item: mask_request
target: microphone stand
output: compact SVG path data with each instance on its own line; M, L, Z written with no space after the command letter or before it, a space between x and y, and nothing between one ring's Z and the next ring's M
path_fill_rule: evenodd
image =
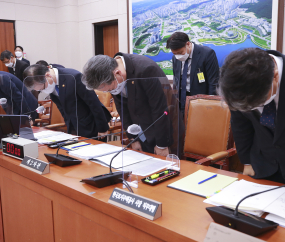
M165 111L162 115L140 134L131 142L124 148L112 157L109 167L110 171L109 173L80 180L82 181L80 182L86 182L84 183L89 184L98 188L100 188L112 185L119 183L121 183L128 179L128 178L132 172L130 171L120 171L113 173L111 168L112 162L116 156L126 149L133 143L146 131L165 115L168 115L168 112ZM128 187L126 184L128 183L124 184Z
M285 187L285 185L281 186L277 187L263 191L251 194L241 199L236 206L235 210L225 207L221 206L215 207L207 207L206 209L215 222L223 225L237 230L250 235L255 236L275 228L280 225L272 221L266 220L267 219L257 217L253 215L248 215L238 212L238 208L242 201L248 198L270 191Z

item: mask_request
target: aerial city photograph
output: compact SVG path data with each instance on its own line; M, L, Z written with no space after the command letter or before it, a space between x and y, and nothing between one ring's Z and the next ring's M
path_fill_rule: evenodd
M132 9L132 47L133 53L147 56L156 62L163 70L168 75L172 75L172 64L171 62L172 54L170 50L166 48L166 42L172 33L179 31L186 33L192 42L212 48L216 53L220 67L225 58L231 51L247 47L257 47L263 49L271 49L272 9L272 0L180 0L176 1L170 0L130 0Z

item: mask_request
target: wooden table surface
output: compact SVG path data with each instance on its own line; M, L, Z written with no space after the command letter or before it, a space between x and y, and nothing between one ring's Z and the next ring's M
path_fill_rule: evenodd
M177 177L164 182L155 186L149 186L140 182L138 188L132 188L136 194L161 202L162 202L162 216L154 221L149 220L107 203L113 189L116 187L122 188L122 184L115 185L103 188L97 188L80 182L81 179L110 172L107 168L84 159L80 165L68 167L60 167L53 165L50 166L50 173L45 175L39 175L18 165L22 161L0 154L0 166L68 197L87 206L110 216L128 225L136 228L164 241L203 241L210 224L213 220L207 212L205 208L212 205L203 203L204 198L172 189L166 186L200 169L254 182L270 185L278 185L278 183L262 180L256 180L244 175L216 169L211 167L206 167L197 165L189 161L181 161L181 174ZM266 233L258 237L266 241L285 241L285 228L278 227L277 229ZM39 145L39 160L47 161L43 153L55 153L57 149L51 149L43 145ZM34 128L35 132L43 130L42 128ZM66 154L66 151L60 149L59 153ZM91 140L90 143L95 144L99 142Z

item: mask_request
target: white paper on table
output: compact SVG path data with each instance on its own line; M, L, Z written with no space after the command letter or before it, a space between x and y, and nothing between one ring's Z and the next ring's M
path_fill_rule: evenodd
M254 215L258 217L260 217L265 213L262 211L246 210L243 210L239 209L239 211L247 213ZM223 206L223 205L210 201L210 199L206 199L202 202L216 206ZM234 209L233 207L230 208Z
M224 205L230 207L236 206L237 203L243 198L249 195L254 193L259 192L270 189L277 186L273 186L263 185L243 180L241 180L233 183L228 186L218 193L209 198L213 202ZM243 210L263 210L274 201L281 196L285 192L285 188L281 188L268 192L251 197L250 197L245 200L240 204L239 208Z
M205 238L203 242L230 242L228 241L235 242L263 242L265 241L254 237L235 230L213 222L210 225Z
M59 135L63 133L64 132L57 131L53 131L49 130L47 131L43 131L35 133L34 132L34 137L37 139L41 139L53 136Z
M128 166L124 168L119 169L119 170L123 170L132 171L132 175L133 174L141 176L147 176L151 174L155 173L165 168L166 168L172 164L172 162L155 158L151 158L134 164Z
M279 224L279 226L284 227L285 227L285 219L282 217L278 216L274 214L269 214L264 218L266 219L274 222Z
M84 159L90 159L106 155L113 154L120 151L123 148L121 147L120 147L108 144L100 144L96 145L91 145L85 146L76 150L69 151L69 155L77 157ZM73 145L76 146L76 145L77 144Z
M46 138L38 139L38 143L43 144L49 144L55 142L59 142L67 140L72 139L78 138L80 136L75 136L70 134L62 133L63 134L54 135L56 136L51 136Z
M279 198L274 201L268 206L263 210L266 212L271 213L277 215L279 216L277 217L283 217L281 218L285 219L285 193L279 197ZM281 189L283 189L282 187Z
M115 169L117 169L143 161L149 159L153 158L152 157L135 151L129 150L127 150L122 152L116 157L114 159L112 162L112 167ZM102 156L95 159L94 160L95 163L97 159L99 161L96 163L102 164L99 162L103 162L103 165L109 166L112 158L114 157L114 153L109 155Z

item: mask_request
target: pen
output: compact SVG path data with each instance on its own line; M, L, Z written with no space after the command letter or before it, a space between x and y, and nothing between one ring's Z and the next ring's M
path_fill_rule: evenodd
M87 144L85 144L77 146L71 147L71 149L72 149L84 146L89 145L91 144L89 143Z
M211 179L216 177L218 175L216 174L206 179L199 182L197 183L200 184L201 184Z

